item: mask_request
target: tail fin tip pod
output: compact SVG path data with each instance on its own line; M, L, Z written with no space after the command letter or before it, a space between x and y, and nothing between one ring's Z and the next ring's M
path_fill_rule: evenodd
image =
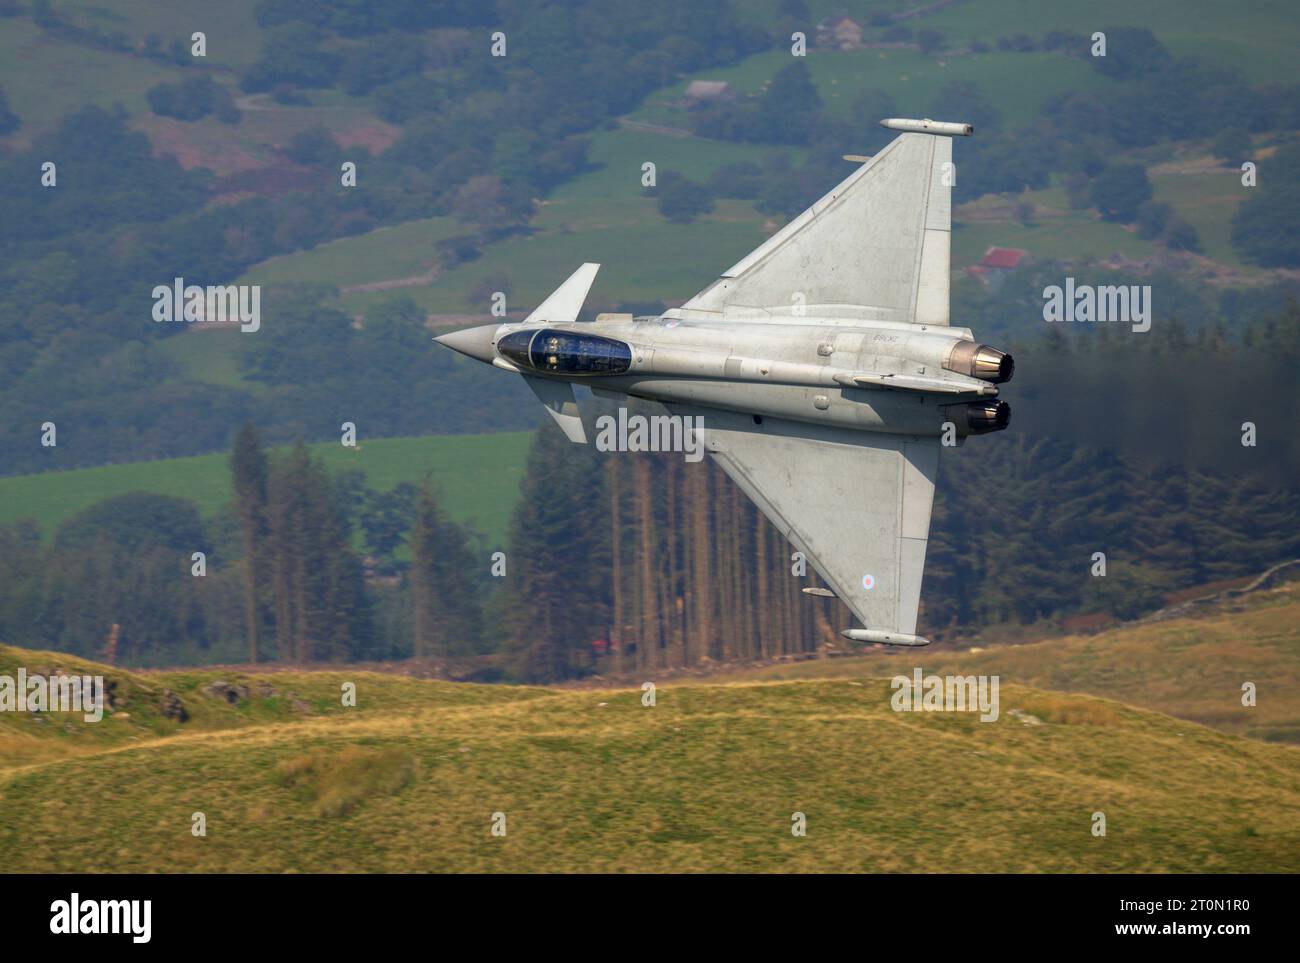
M971 136L974 130L973 125L968 123L935 121L930 119L887 118L880 121L880 126L889 129L907 132L951 136Z

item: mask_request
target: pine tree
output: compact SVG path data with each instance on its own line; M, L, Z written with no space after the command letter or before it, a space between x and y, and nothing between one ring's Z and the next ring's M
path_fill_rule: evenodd
M294 660L307 663L320 659L338 660L352 656L368 647L371 631L371 614L360 561L350 546L351 531L340 500L321 461L313 458L301 440L287 455L272 461L268 486L269 560L279 655L283 661Z
M511 631L508 652L513 673L529 681L548 682L581 676L593 667L592 641L607 635L610 561L608 511L600 455L593 446L571 445L549 421L534 437L518 504L510 528L506 593L507 623Z
M475 565L465 531L449 519L438 504L430 484L426 481L419 493L411 538L412 562L410 573L412 600L413 652L418 659L432 655L464 655L478 650L482 636L482 615L478 584L473 575Z
M244 554L244 603L249 662L258 662L258 643L261 614L259 602L259 588L264 566L264 540L266 532L268 466L256 430L251 422L245 422L237 434L230 458L230 466Z

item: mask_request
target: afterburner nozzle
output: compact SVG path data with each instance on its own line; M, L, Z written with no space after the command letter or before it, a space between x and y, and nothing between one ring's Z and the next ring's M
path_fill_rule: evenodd
M965 407L967 433L976 434L1004 430L1008 426L1011 412L1010 405L1004 401L969 402Z
M1014 360L1011 355L989 346L968 340L962 340L954 343L943 366L947 370L997 384L1003 383L1010 380L1014 372Z

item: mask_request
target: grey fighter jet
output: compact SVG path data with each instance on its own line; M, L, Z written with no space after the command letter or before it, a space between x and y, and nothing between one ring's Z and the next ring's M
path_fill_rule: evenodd
M903 132L874 157L847 157L861 165L841 183L685 304L658 317L599 315L593 323L576 320L599 265L586 263L522 322L482 326L443 335L437 341L473 358L522 375L572 442L587 441L573 386L585 383L600 397L645 399L703 426L703 446L815 568L830 589L804 589L842 599L863 626L843 633L855 641L913 646L929 644L915 632L940 445L1007 427L1010 411L997 392L1014 370L1010 355L975 341L970 330L949 326L952 138L973 132L966 124L890 118L882 126Z

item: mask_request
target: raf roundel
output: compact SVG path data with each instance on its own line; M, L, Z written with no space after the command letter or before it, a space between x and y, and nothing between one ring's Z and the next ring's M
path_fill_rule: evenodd
M870 574L863 575L862 582L863 588L868 591L873 589L875 585L875 577Z

